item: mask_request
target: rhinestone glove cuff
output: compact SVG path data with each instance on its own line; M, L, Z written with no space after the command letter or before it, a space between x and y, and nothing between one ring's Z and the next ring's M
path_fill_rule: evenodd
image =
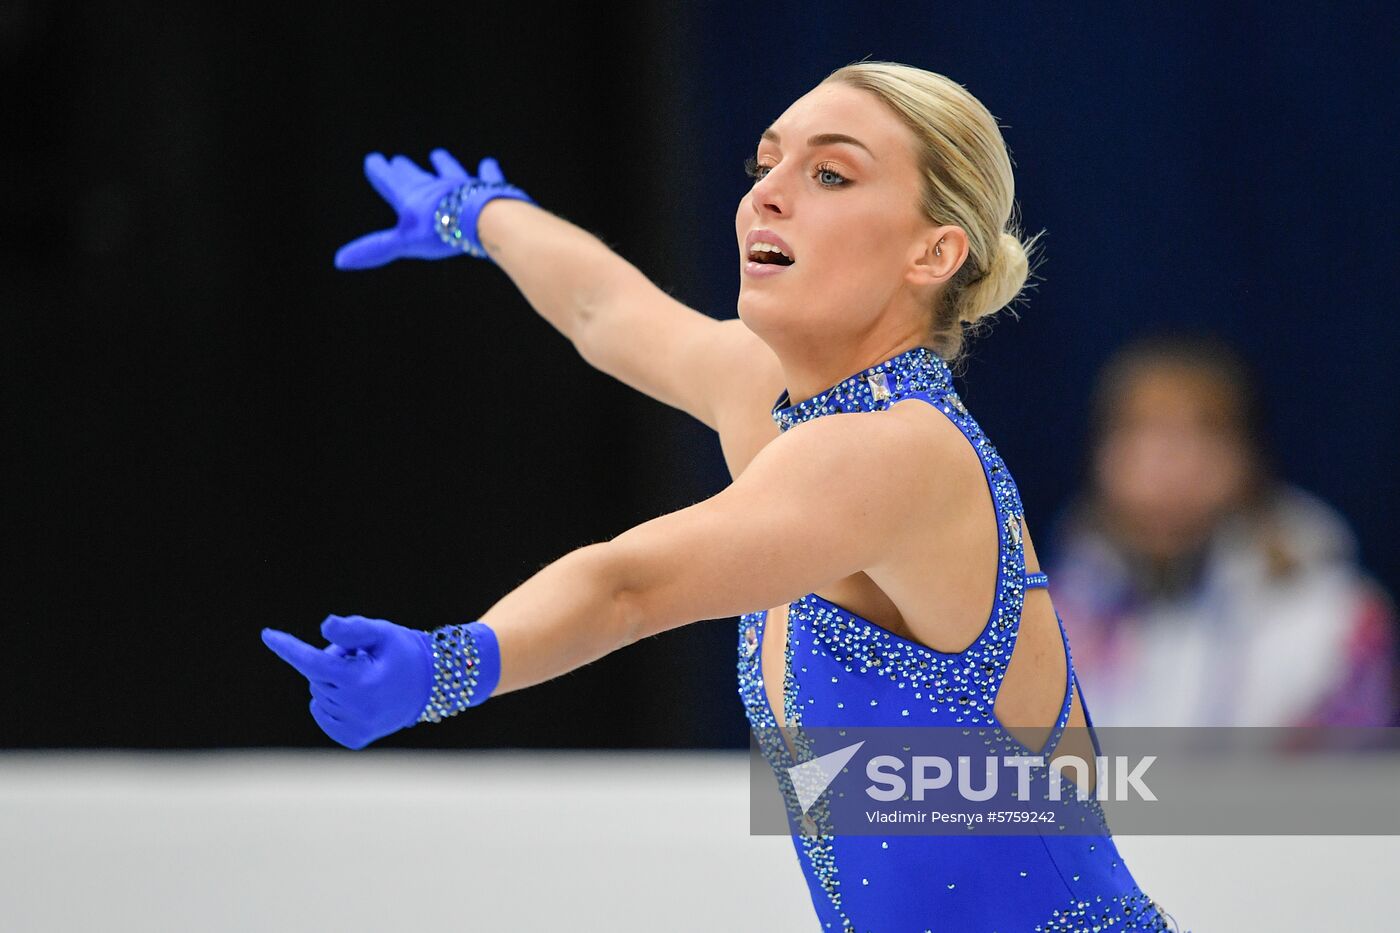
M469 707L479 705L490 697L498 685L500 673L500 659L498 643L494 631L483 622L475 621L464 625L459 624L444 626L424 635L430 642L433 672L432 688L427 704L417 721L436 723Z
M490 258L477 237L477 222L482 208L491 200L498 198L509 198L535 203L526 193L502 181L490 182L477 180L468 182L444 196L435 209L433 227L442 242L478 258Z

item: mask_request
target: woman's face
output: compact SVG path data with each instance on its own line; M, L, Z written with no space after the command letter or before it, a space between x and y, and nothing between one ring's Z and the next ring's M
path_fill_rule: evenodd
M906 275L913 260L933 246L929 235L937 228L923 216L919 206L921 186L913 133L873 94L841 84L822 84L792 104L761 137L754 157L756 181L739 203L736 219L740 272L739 315L751 329L777 347L785 335L817 333L825 339L867 334L891 304L906 303L909 307L905 328L926 320L930 286ZM782 246L792 264L752 262L754 239Z

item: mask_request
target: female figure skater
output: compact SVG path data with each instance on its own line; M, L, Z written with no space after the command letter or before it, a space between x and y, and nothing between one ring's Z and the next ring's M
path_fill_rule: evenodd
M968 326L1012 302L1028 278L1027 248L1015 226L1012 167L995 120L964 88L943 76L898 64L867 62L840 68L789 107L763 134L747 167L755 182L735 213L741 287L736 320L717 321L676 302L593 236L535 206L488 158L473 179L443 149L432 152L433 176L402 156L366 158L369 181L399 211L398 225L347 244L336 257L341 268L365 268L403 257L436 258L465 252L493 260L591 365L714 428L735 481L714 497L565 555L510 592L475 621L425 632L359 616L326 618L323 650L268 629L264 641L311 681L312 717L335 740L355 749L416 722L436 722L498 694L538 684L661 631L701 620L739 616L738 691L755 731L803 725L999 725L1027 750L1092 757L1089 725L1060 621L1052 605L1010 473L953 390L950 371ZM1165 916L1138 887L1107 834L990 837L829 835L806 824L793 838L821 926L825 930L1167 930ZM785 738L764 750L776 767L793 751Z

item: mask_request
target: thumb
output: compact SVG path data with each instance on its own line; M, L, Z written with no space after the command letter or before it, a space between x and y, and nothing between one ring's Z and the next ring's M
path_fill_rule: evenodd
M385 627L390 624L382 620L370 619L360 616L351 616L345 617L330 615L323 623L321 629L323 637L329 641L347 649L367 649L379 644L383 637Z
M344 270L372 268L386 264L395 259L399 243L399 236L396 228L374 232L363 236L341 247L335 255L334 264L336 268Z

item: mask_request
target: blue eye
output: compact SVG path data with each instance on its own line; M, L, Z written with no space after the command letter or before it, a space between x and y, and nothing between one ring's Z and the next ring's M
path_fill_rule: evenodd
M825 186L834 188L844 186L848 181L846 178L831 168L824 166L818 166L817 171L817 175L819 182ZM820 181L823 175L832 176L841 180L838 182L830 184Z
M816 170L815 175L820 185L832 189L842 187L848 184L849 180L833 169L826 165L819 165ZM755 157L748 157L744 164L746 174L756 182L763 179L773 166L759 165ZM824 181L823 176L829 176L838 180L834 182Z

